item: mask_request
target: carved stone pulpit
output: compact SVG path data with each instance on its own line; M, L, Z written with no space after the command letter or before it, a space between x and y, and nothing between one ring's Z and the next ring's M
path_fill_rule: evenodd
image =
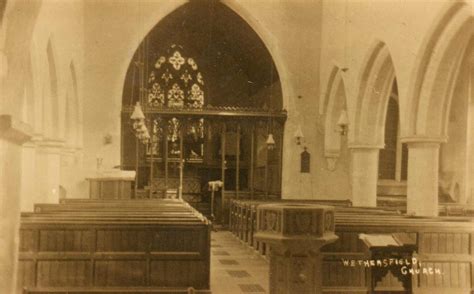
M306 204L266 204L258 206L257 219L257 232L254 237L259 241L267 243L270 247L270 294L321 293L322 277L322 260L319 249L324 245L336 241L338 237L335 232L334 208L329 206Z

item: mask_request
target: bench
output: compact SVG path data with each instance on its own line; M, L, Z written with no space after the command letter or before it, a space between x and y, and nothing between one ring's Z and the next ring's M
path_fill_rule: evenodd
M55 204L36 204L34 213L22 213L20 231L20 244L18 286L27 293L189 293L209 293L210 257L210 223L200 214L184 202L163 200L133 201L88 201L76 200Z

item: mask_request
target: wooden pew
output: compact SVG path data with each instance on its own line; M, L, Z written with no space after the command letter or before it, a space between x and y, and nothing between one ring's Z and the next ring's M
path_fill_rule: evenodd
M23 213L21 219L20 236L19 289L23 289L25 293L188 293L189 288L195 289L195 293L209 293L210 257L210 222L184 202L154 200L137 203L126 202L125 208L123 201L75 201L58 204L36 204L36 213Z
M265 255L265 244L255 241L253 237L256 229L256 213L258 205L268 203L274 203L274 200L269 200L265 201L261 200L232 200L230 204L229 219L229 228L232 233L241 240L260 252L261 254ZM351 202L347 200L279 200L278 203L313 203L325 205L329 205L342 206L346 207L351 206Z
M341 205L336 206L335 223L336 233L339 237L339 240L322 248L323 264L323 293L372 293L374 284L371 274L371 268L362 266L345 266L341 260L371 260L371 253L359 237L360 233L388 235L394 234L406 236L414 242L416 248L414 257L423 264L420 274L411 275L411 284L412 290L408 292L399 291L401 283L398 278L390 275L375 284L378 293L474 293L474 218L466 217L413 217L401 214L396 211L376 208L352 207ZM233 233L243 241L245 223L252 223L256 221L256 215L243 212L245 206L255 209L261 204L266 202L241 201L232 203L230 216L233 224ZM443 274L423 274L423 269L439 270ZM242 220L249 215L249 221ZM246 243L251 245L252 241Z

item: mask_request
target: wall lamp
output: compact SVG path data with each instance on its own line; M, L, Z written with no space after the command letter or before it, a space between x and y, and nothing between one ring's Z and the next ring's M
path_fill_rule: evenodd
M136 137L145 144L147 143L150 138L150 136L147 128L145 124L145 117L140 104L141 103L137 102L134 108L134 110L130 118L132 118L131 119L133 123L133 128L135 132Z
M276 148L275 147L276 144L272 134L270 133L267 138L266 143L268 150L272 150Z
M342 110L338 120L337 123L337 129L336 131L342 136L343 136L347 133L349 121L348 120L347 110Z
M294 135L296 142L297 145L302 145L304 138L303 132L302 131L301 126L298 126L296 131Z

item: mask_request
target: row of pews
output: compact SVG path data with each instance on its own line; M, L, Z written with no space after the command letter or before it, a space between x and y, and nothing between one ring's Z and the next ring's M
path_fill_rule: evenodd
M64 199L58 204L36 204L34 212L21 214L18 288L25 294L37 294L136 293L210 293L210 222L187 203L177 200L110 200Z
M326 245L321 249L323 293L339 294L347 293L474 293L474 225L473 218L465 217L410 217L397 212L375 208L356 208L346 201L315 201L306 201L306 203L335 206L335 229L339 239L334 243ZM263 255L267 255L271 250L267 244L257 241L254 237L257 226L257 210L259 205L269 203L268 201L232 200L230 207L230 220L229 227L232 233L244 243L258 251ZM375 240L385 240L389 236L402 241L405 248L411 248L406 252L401 252L397 247L389 246L369 247L363 238L368 235ZM379 266L378 261L394 263L389 267ZM279 201L279 202L298 203L305 201ZM413 257L417 263L413 264ZM400 264L396 261L403 260ZM410 264L405 264L407 259Z

